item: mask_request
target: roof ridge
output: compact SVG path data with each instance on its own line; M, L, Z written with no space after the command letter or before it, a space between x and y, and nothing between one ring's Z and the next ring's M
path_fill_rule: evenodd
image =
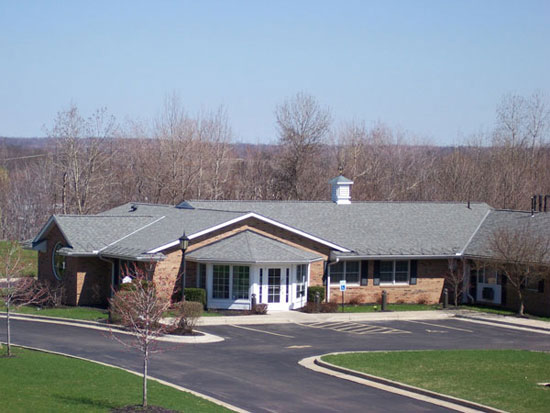
M102 215L96 214L90 215L68 214L54 214L53 216L57 218L70 217L75 217L80 218L78 217L91 218L156 218L152 215Z
M303 203L332 204L336 205L333 201L329 200L233 200L235 199L227 200L215 200L193 199L185 202L193 203L191 202L226 203ZM400 203L407 204L446 204L467 205L467 201L431 201L427 200L419 201L395 200L356 200L352 201L351 205L356 204L383 203L389 203L396 204ZM470 204L481 205L488 205L485 201L470 201ZM198 207L193 207L196 209L205 209Z
M497 209L494 209L495 212L514 212L531 214L534 213L532 214L545 213L542 211L536 211L524 210L508 209L501 208Z

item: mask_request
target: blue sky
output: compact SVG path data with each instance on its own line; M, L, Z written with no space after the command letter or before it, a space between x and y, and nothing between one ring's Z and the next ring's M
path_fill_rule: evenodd
M550 1L461 0L407 1L267 1L35 1L0 0L0 136L42 136L43 125L50 126L56 112L74 102L85 115L103 105L122 122L127 118L147 120L159 114L165 95L177 92L190 114L225 105L237 140L254 143L275 141L274 107L298 91L307 92L332 109L335 125L346 120L363 120L369 125L379 121L437 144L449 144L493 127L496 106L504 93L530 94L537 90L550 95Z

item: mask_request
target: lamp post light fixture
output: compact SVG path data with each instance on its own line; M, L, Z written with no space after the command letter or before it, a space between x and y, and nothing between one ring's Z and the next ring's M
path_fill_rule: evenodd
M185 297L186 277L186 267L185 254L189 244L189 239L186 235L185 230L183 234L179 239L180 247L182 251L182 301L185 301Z

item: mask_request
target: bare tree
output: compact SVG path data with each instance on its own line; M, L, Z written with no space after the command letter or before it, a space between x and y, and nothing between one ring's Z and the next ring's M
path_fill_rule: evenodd
M155 282L149 279L146 271L140 267L136 267L131 271L135 277L131 284L124 284L129 286L121 288L110 301L110 311L119 318L121 323L133 336L128 340L122 338L111 330L111 337L126 347L140 352L143 358L143 370L142 405L147 408L147 388L148 366L150 355L160 351L157 339L166 332L166 326L160 323L163 314L169 307L170 303L165 286L159 281Z
M464 279L464 273L463 269L458 264L457 260L453 259L448 259L448 268L444 276L445 282L450 288L452 292L453 296L453 302L455 307L458 306L459 299L461 295Z
M278 172L278 182L280 189L280 196L289 199L304 199L311 198L309 191L313 188L311 171L315 169L315 164L321 149L327 138L331 124L330 109L321 107L315 98L304 93L300 92L276 108L275 113L281 151ZM326 183L322 186L326 188Z
M53 160L57 170L58 181L57 182L62 212L66 214L74 212L81 214L89 213L102 206L104 200L102 196L111 180L109 161L113 157L112 145L107 145L109 139L112 139L116 129L115 119L107 114L106 108L99 109L88 119L83 118L76 106L72 105L68 110L58 112L53 128L48 131L48 136L56 139L56 148Z
M7 355L11 357L11 312L13 306L30 305L38 305L44 302L48 298L45 289L45 285L38 284L34 278L26 277L22 277L26 267L25 263L21 260L21 253L20 246L16 243L11 243L0 258L0 278L5 278L5 288L0 288L0 295L5 304L6 312Z
M527 283L536 282L542 279L547 272L550 265L550 238L537 232L533 226L525 225L518 229L502 228L494 231L490 236L489 245L492 255L489 265L500 274L506 277L509 286L513 288L518 298L518 315L524 315L524 294L523 289Z

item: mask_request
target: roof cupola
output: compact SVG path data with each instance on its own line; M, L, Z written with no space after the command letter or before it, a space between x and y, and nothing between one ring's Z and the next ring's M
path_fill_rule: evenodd
M330 181L331 187L331 191L332 201L339 205L351 204L351 186L354 182L341 175Z

